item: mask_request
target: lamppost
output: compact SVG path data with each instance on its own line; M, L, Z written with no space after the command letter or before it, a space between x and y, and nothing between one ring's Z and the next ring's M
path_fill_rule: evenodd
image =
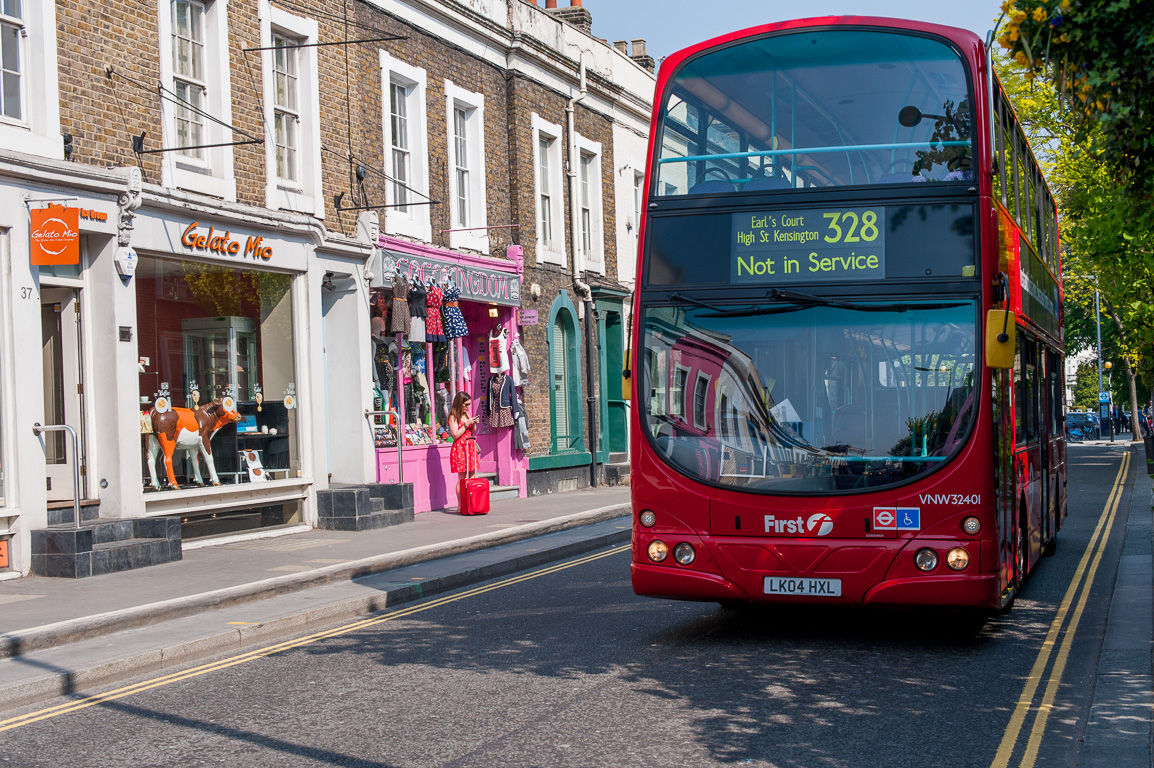
M1103 364L1100 360L1100 364L1106 369L1108 378L1107 383L1107 394L1109 398L1107 405L1109 413L1110 433L1110 441L1114 443L1115 437L1114 410L1112 400L1112 361L1107 361Z

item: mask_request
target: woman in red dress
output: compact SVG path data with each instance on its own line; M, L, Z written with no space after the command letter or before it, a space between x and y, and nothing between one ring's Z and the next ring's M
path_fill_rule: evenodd
M448 420L449 430L453 440L450 452L450 471L458 474L457 493L458 508L460 510L462 485L466 477L474 473L477 467L477 457L475 451L475 443L471 438L479 418L470 416L466 413L471 402L470 396L463 391L457 393L452 403Z

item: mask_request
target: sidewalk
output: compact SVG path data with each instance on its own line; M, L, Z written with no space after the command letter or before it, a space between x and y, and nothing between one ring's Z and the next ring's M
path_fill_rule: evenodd
M1078 762L1079 768L1115 768L1119 766L1154 766L1152 750L1154 693L1154 546L1152 519L1154 484L1147 474L1144 444L1140 441L1131 443L1127 440L1132 456L1133 475L1129 508L1126 512L1122 553L1111 593L1109 610L1084 742Z
M256 539L221 538L211 547L203 540L188 541L183 561L79 580L30 577L0 583L0 711L15 707L364 614L440 592L629 540L629 487L607 487L556 495L495 502L488 516L468 517L445 511L422 512L413 522L360 533L314 530Z

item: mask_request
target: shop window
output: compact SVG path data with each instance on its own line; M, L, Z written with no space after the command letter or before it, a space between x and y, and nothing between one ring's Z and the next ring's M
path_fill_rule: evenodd
M0 146L19 148L21 152L59 159L63 157L63 144L60 131L55 3L24 0L0 0Z
M577 135L577 144L579 149L578 192L580 207L580 236L581 250L586 269L604 274L604 247L601 178L601 145Z
M262 46L272 49L263 51L265 120L269 130L265 144L266 170L266 201L268 208L297 211L323 217L324 209L320 178L319 104L316 47L308 47L317 41L317 23L313 20L296 17L272 6L265 0L260 5Z
M452 399L466 381L473 381L472 366L480 358L477 350L470 352L459 336L450 339L446 334L461 332L455 325L451 330L442 319L429 323L429 313L438 311L428 304L428 294L435 288L426 281L419 289L407 284L402 294L393 287L374 290L371 301L373 335L374 385L379 408L390 413L374 420L374 435L377 448L394 448L403 425L403 436L406 446L438 445L452 443L448 420ZM481 414L484 397L470 386L469 390L474 400L473 415ZM426 316L417 322L416 306L424 307ZM458 316L464 323L464 317L458 300ZM443 291L446 283L437 284L436 290ZM408 320L397 320L399 312ZM466 325L476 325L475 318Z
M300 477L301 469L298 435L297 384L294 350L292 277L285 274L142 256L135 277L138 322L139 392L141 415L143 481L146 487L167 487L169 432L178 435L172 461L173 478L181 487L195 484L198 470L204 483L210 483L214 471L220 484L258 483ZM201 434L210 436L211 458L195 455Z
M382 50L380 57L382 76L382 92L387 94L383 124L385 155L385 173L391 180L386 186L386 203L395 207L384 209L383 228L386 233L415 238L427 242L432 240L428 200L428 176L426 98L426 71L400 62Z
M162 148L174 150L162 153L163 185L205 193L231 201L236 199L231 142L235 140L230 125L232 121L229 74L230 61L227 26L227 4L221 0L157 0L162 92L160 103L164 129Z
M562 131L560 126L548 123L533 112L532 119L532 139L534 151L535 191L537 206L537 260L542 263L565 264L564 243L564 207L561 141Z
M464 248L486 253L489 249L485 195L484 98L482 94L468 92L446 80L448 153L451 229L456 230L450 233L450 248Z

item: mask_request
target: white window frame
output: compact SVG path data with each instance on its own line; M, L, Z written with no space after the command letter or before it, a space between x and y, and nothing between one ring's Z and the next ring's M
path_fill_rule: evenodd
M446 126L448 189L451 208L449 229L460 229L456 209L459 194L457 176L457 166L468 168L468 189L465 193L468 207L468 231L454 231L449 233L449 248L473 250L488 254L489 249L488 231L482 228L487 226L487 207L485 191L484 98L482 94L467 91L445 80L446 102ZM465 111L467 136L465 162L458 162L454 123L457 109Z
M565 200L563 184L564 170L562 159L563 133L561 126L547 122L534 112L531 116L533 159L535 220L537 224L537 241L536 256L538 263L550 263L564 267L566 263L564 218ZM542 192L539 188L540 144L543 139L549 141L548 156L551 175L547 192L551 200L549 226L553 236L549 244L545 243L541 224L540 199Z
M316 47L296 48L298 135L298 178L295 182L278 177L276 156L274 50L262 50L263 111L265 127L266 205L269 209L296 211L324 219L325 209L322 189L318 59ZM306 44L319 42L318 21L292 15L272 6L268 0L260 0L258 11L260 22L261 47L270 48L274 34Z
M703 372L698 371L695 379L692 397L692 419L695 428L705 430L708 425L708 388L713 378ZM701 419L699 422L696 396L700 387L704 386L704 395L700 413Z
M204 78L206 89L204 111L226 125L232 125L231 90L231 54L228 37L228 0L204 0L205 67ZM198 192L233 202L237 199L232 146L206 148L203 162L174 151L161 152L162 182L163 186ZM168 91L174 92L172 0L157 0L161 82ZM176 106L166 94L160 101L162 126L161 149L176 147L175 123ZM206 118L204 144L220 144L239 140L240 134L235 134L223 125Z
M56 22L55 3L48 0L22 0L22 32L19 46L22 114L19 120L0 116L0 146L26 154L53 159L63 159L63 142L61 137Z
M383 209L383 229L386 233L432 242L430 208L428 204L429 176L428 165L426 89L427 90L426 70L406 65L382 49L380 52L384 162L385 173L391 178L396 178L392 159L391 85L395 83L405 87L410 159L409 200L412 204L406 210L395 208ZM385 181L385 202L391 205L397 202L392 182Z
M575 230L583 262L583 269L604 276L606 272L602 179L602 149L600 144L577 134L576 139L579 163L590 157L589 172L589 196L588 205L590 213L590 248L587 253L584 246L584 220L578 221ZM577 181L578 212L585 207L584 193L582 181L582 166L579 164Z

